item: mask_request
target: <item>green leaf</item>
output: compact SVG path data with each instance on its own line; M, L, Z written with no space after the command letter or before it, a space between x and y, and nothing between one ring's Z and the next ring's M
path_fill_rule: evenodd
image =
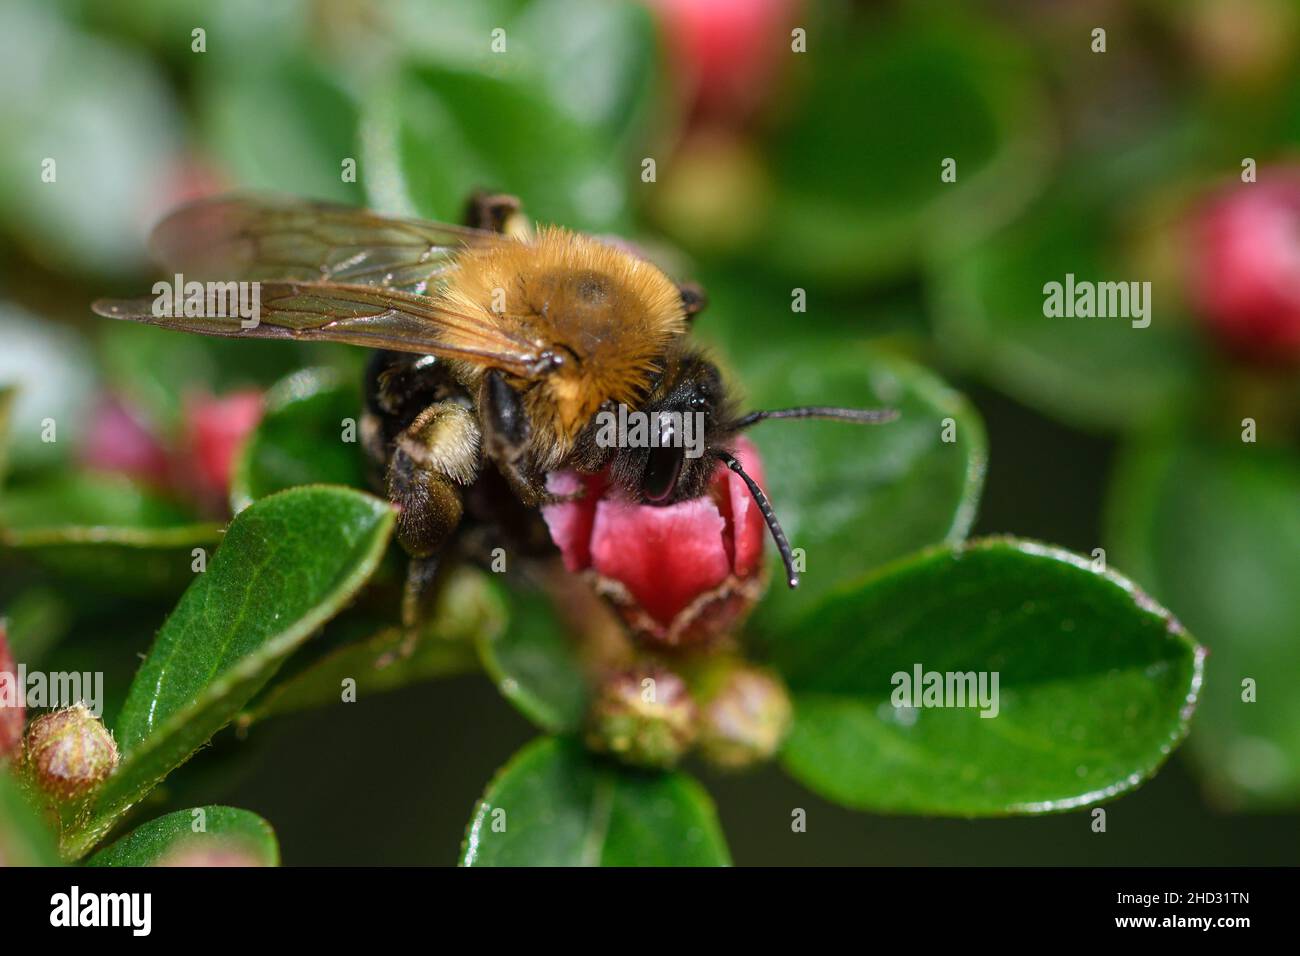
M623 142L644 126L658 90L654 16L639 4L610 4L602 0L484 0L470 5L454 0L397 0L386 7L391 33L400 38L410 58L502 78L522 86L535 87L553 107L611 142ZM496 28L503 29L507 57L493 50L490 41Z
M266 717L340 703L344 679L354 680L357 699L427 680L470 672L478 665L473 642L501 633L506 627L506 609L498 590L490 585L482 571L458 567L447 582L433 616L414 639L404 629L390 624L371 624L371 615L353 625L364 628L362 637L344 641L300 668L291 663L292 675L282 675L240 717L240 726L247 726Z
M357 160L356 179L362 179L357 139L358 105L339 79L339 73L302 56L283 58L247 58L214 60L211 68L197 70L197 109L208 146L246 188L275 191L353 203L362 202L362 191L358 183L345 181L343 162L348 159Z
M549 99L579 123L597 133L601 139L629 148L639 145L633 140L653 119L654 106L660 92L657 74L658 61L653 13L639 4L609 4L601 0L540 0L524 5L509 34L517 42L512 54L519 55L521 43L534 71L540 76Z
M826 798L862 810L984 817L1065 810L1117 796L1151 776L1186 733L1201 683L1203 651L1172 616L1127 580L1068 552L1022 540L988 539L955 548L939 548L897 563L834 595L778 647L777 661L794 694L796 719L781 758L791 774ZM925 672L985 675L985 701L996 700L996 716L985 718L979 706L909 707L903 676L912 679L918 666Z
M30 804L17 781L0 766L0 868L34 866L59 866L62 862L58 854L56 837L44 823L38 810Z
M481 634L476 642L482 666L502 694L526 717L546 732L561 733L575 731L584 719L589 700L586 670L575 643L549 600L541 593L520 590L512 591L510 622L506 628Z
M626 184L639 169L636 137L652 116L661 89L655 77L658 62L652 15L638 5L605 3L600 0L536 0L532 2L395 2L386 8L392 35L400 37L408 59L399 76L367 97L362 124L363 167L369 203L384 210L457 221L469 191L486 187L520 195L530 218L588 229L608 229L627 224ZM505 54L492 51L496 29L504 30Z
M494 189L519 195L530 218L586 229L609 229L626 221L625 184L632 167L619 165L599 137L545 100L534 84L451 67L427 65L405 69L393 83L372 95L363 124L363 161L377 173L366 180L370 204L387 211L458 222L467 197L478 188Z
M1108 520L1111 549L1205 641L1212 657L1201 706L1203 712L1188 745L1219 802L1230 807L1287 808L1300 803L1300 650L1300 459L1295 452L1261 445L1176 436L1149 440L1125 453L1113 484ZM1255 702L1243 701L1247 678L1255 682Z
M1031 206L1021 218L985 241L945 258L933 271L937 340L949 356L1013 397L1070 424L1085 427L1127 428L1159 420L1185 399L1198 380L1199 357L1180 303L1183 277L1140 260L1134 253L1139 236L1132 235L1135 204L1141 201L1132 180L1163 182L1170 173L1148 161L1110 161L1110 171L1095 156L1063 174L1063 185ZM1129 316L1087 317L1045 314L1048 283L1065 284L1071 275L1077 291L1082 283L1149 282L1145 318L1138 318L1130 302ZM1152 171L1138 176L1129 168L1135 165Z
M94 588L117 594L146 595L178 591L192 579L193 548L210 546L220 539L221 525L197 521L182 509L119 475L74 473L5 490L0 497L0 545L15 552L8 557L33 560L57 574L68 576Z
M67 635L72 625L73 615L64 597L55 589L44 587L31 587L20 592L0 608L0 618L6 619L8 624L7 638L15 658L32 668L39 666L47 653Z
M853 281L895 274L913 264L931 244L984 230L1037 186L1046 160L1036 130L1042 129L1042 96L1029 80L1035 74L1023 48L985 21L933 12L868 27L834 24L809 36L819 46L801 108L788 111L792 119L771 145L771 173L778 186L760 248L776 269L828 281ZM956 161L956 181L944 182L940 165L946 157ZM860 104L852 118L834 104Z
M236 855L243 865L278 866L280 861L279 849L274 830L260 816L245 810L222 806L206 806L200 808L176 811L143 824L91 857L85 865L100 867L147 867L165 863L167 857L190 852L210 854L226 853ZM195 832L200 820L203 828Z
M788 590L778 574L754 622L763 633L778 637L837 585L879 565L934 543L961 541L974 519L986 467L986 440L982 422L967 400L921 367L861 345L845 342L833 349L791 347L750 360L750 371L742 380L756 409L808 404L898 408L900 415L893 423L866 426L830 421L773 421L760 424L749 434L761 451L769 496L793 547L804 549L806 565L798 590ZM770 560L776 565L775 550L769 547Z
M460 862L466 866L727 866L731 860L710 798L698 783L682 773L656 774L628 770L597 760L574 741L541 737L516 754L490 784L469 825Z
M286 658L346 604L369 577L381 558L395 517L388 503L350 489L311 486L289 490L258 501L234 519L206 572L197 577L163 627L136 678L114 728L124 759L101 791L92 817L65 836L64 853L75 858L90 849L120 815L228 723L272 676Z
M358 429L362 399L356 386L344 384L343 376L331 369L308 369L294 373L267 393L265 413L259 425L244 445L234 467L231 484L231 505L236 514L257 498L297 485L324 483L363 487L365 479ZM350 428L351 441L344 440Z

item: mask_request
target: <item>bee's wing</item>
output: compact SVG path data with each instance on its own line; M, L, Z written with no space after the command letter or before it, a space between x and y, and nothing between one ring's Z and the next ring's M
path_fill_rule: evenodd
M158 297L95 301L93 310L103 316L140 322L177 330L217 336L326 341L459 359L503 369L528 379L537 374L542 357L536 344L520 339L487 317L448 311L438 298L365 285L322 282L256 282L244 292L248 305L255 287L260 298L256 325L249 328L237 309L228 300L215 309L205 303L204 315L173 315L157 307ZM173 311L183 311L181 302Z
M237 195L197 201L174 211L156 227L151 238L152 252L169 273L179 273L187 280L279 280L367 285L423 293L462 247L508 241L497 233L429 221L385 217L363 209L330 203L274 197Z

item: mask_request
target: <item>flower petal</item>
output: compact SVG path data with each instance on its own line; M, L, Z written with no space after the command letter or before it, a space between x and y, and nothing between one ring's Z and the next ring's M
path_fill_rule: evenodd
M724 581L730 572L730 561L722 539L727 525L712 498L705 497L665 507L644 506L613 499L601 500L597 506L591 544L591 565L603 576L620 582L650 616L665 626L696 597Z

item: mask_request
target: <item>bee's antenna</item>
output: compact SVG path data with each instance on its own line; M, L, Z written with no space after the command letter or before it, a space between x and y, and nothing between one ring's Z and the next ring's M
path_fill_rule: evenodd
M765 494L755 481L745 472L737 458L725 450L719 450L716 455L725 465L741 477L755 501L773 537L786 570L789 587L793 589L798 586L799 578L793 566L793 556L790 544Z
M815 406L803 406L792 408L750 412L743 416L734 423L735 430L741 430L766 419L790 419L813 418L842 420L862 424L877 424L892 421L899 416L898 410L890 408L876 409L856 409L837 407Z

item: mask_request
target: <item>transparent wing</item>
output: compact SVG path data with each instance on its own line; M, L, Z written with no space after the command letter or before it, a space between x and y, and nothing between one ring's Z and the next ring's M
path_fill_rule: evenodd
M365 285L319 282L251 282L245 289L242 304L234 280L227 291L207 296L184 314L184 302L171 305L157 297L99 300L92 305L95 312L109 318L135 321L170 329L217 336L326 341L467 360L478 364L498 367L529 379L544 369L546 357L539 344L525 340L505 329L489 315L461 314L447 310L438 298ZM254 289L258 295L256 311L250 308ZM255 311L257 322L242 317Z
M509 241L497 233L435 222L384 217L363 209L324 202L260 196L231 196L198 201L174 211L155 228L150 242L155 256L170 273L180 273L188 280L281 280L366 285L423 294L447 267L456 252L468 246Z

